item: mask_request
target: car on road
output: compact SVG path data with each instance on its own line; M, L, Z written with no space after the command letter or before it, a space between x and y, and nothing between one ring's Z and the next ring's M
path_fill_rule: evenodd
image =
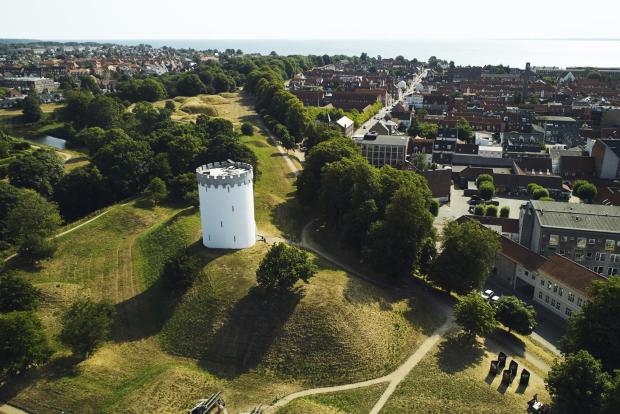
M499 201L495 200L489 200L485 202L487 203L485 204L490 205L499 206Z
M494 295L494 291L489 289L488 289L481 293L482 299L483 297L486 301L487 300L491 299Z

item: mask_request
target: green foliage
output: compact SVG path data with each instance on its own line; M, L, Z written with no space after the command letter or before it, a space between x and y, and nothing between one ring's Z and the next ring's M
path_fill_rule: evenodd
M41 102L38 96L34 94L30 94L22 101L22 107L23 117L26 122L36 122L42 119L43 115L41 108Z
M599 414L603 403L604 393L608 389L610 379L608 374L603 371L601 363L586 351L582 350L572 354L568 354L563 362L556 360L548 374L546 382L552 401L554 412L570 414Z
M25 241L27 236L32 235L38 236L42 238L49 236L56 230L61 223L61 219L55 204L51 203L33 191L29 190L25 190L20 193L18 201L15 205L7 214L7 230L11 240L15 241L19 246Z
M184 174L179 174L172 179L169 186L169 195L172 200L182 201L196 205L198 204L198 195L197 190L196 177L194 173L186 173Z
M532 194L532 199L536 200L544 198L549 198L549 192L546 188L540 187L539 187L535 189Z
M172 257L165 263L162 275L162 281L167 288L178 291L184 291L191 287L194 281L199 275L202 270L202 266L200 260L196 257L183 252L182 253Z
M58 203L61 214L68 222L84 216L104 206L109 200L105 185L104 178L96 167L92 165L79 167L66 174L60 181L56 187L54 195L54 199Z
M101 91L98 85L95 77L91 75L87 76L84 76L80 81L80 88L88 91L95 95L101 93Z
M54 186L59 182L64 173L64 164L62 159L53 151L41 148L33 152L22 155L12 161L9 165L8 173L10 182L13 186L32 189L47 197L52 196Z
M422 153L416 153L413 160L413 164L419 171L423 171L427 169L428 165L427 161L426 154Z
M490 200L494 196L495 192L495 187L493 183L488 181L485 181L480 184L479 189L479 196L486 200Z
M596 198L597 192L597 188L595 185L584 180L577 180L573 186L573 193L578 197L584 201L588 202L592 202Z
M150 182L146 188L144 194L147 200L153 205L157 205L167 197L167 188L165 183L160 177L154 177Z
M511 330L523 335L529 335L536 326L536 313L534 309L531 305L528 305L516 297L514 296L501 296L496 304L496 319L501 323Z
M59 337L60 341L66 346L70 348L75 355L80 356L86 356L106 341L110 333L113 321L115 311L112 305L104 302L98 303L94 302L89 299L85 299L74 302L64 314L62 318L62 328Z
M241 125L241 133L244 135L248 136L252 136L254 133L254 128L252 124L246 122Z
M620 370L616 370L613 380L608 384L608 388L604 399L601 414L615 414L620 412Z
M477 293L473 292L461 298L454 308L455 320L461 327L466 334L472 337L478 335L483 336L488 334L496 328L497 324L495 317L495 312L492 306L483 298Z
M575 353L581 349L586 350L596 358L601 360L605 370L610 371L620 367L620 355L617 351L620 347L620 320L617 316L620 312L620 276L611 276L607 281L594 281L590 290L588 300L579 312L575 314L569 319L568 328L562 344L563 351L567 353Z
M344 158L349 158L360 157L359 150L356 145L352 140L343 137L322 142L310 150L306 157L304 168L297 178L297 187L296 198L304 205L312 205L317 201L321 184L321 170L328 163L337 161Z
M429 277L434 282L444 289L462 294L466 294L472 291L481 289L489 274L500 248L499 236L494 232L482 226L477 221L468 221L461 224L452 221L444 227L443 236L443 249L433 264Z
M498 208L494 205L487 205L485 209L485 216L493 217L497 217L498 213Z
M153 78L149 78L142 80L134 78L131 78L126 81L119 82L117 86L119 98L132 102L138 102L142 101L153 102L166 98L167 94L166 90L160 80Z
M457 121L456 126L458 133L458 138L463 140L469 143L473 143L473 136L472 129L468 121L463 118L461 118Z
M438 125L433 123L423 122L419 124L419 135L422 137L430 139L434 139L437 137L438 131Z
M193 73L187 73L189 74L184 74L176 84L176 91L175 95L188 96L195 96L202 93L206 92L206 87L197 74Z
M479 216L483 216L485 215L486 207L488 206L481 204L479 204L475 206L474 210L474 214Z
M297 281L301 279L306 283L316 272L316 266L311 262L310 258L306 252L294 246L283 243L276 243L270 249L261 262L256 272L256 277L258 285L271 292L278 292L290 290Z
M0 373L11 374L18 374L29 368L42 364L48 360L52 352L41 322L33 312L10 312L0 316Z
M57 248L57 244L54 240L48 239L38 234L26 234L24 237L18 248L18 253L23 257L34 263L53 256Z
M480 188L480 185L484 182L489 182L493 183L494 181L492 175L488 174L480 174L477 178L475 182L477 188Z
M8 214L19 201L21 190L3 181L0 181L0 240L4 242L7 241L7 227L8 223L7 218Z
M81 129L85 127L100 127L104 129L109 129L121 125L121 119L125 109L121 103L116 99L107 95L98 95L94 98L90 92L73 90L65 93L64 97L65 101L65 107L59 110L59 118L64 121L73 123L76 129Z
M0 274L0 313L4 313L14 311L26 311L35 310L38 305L41 292L25 279L10 272Z
M505 218L509 218L510 214L510 207L508 206L502 206L500 210L500 217Z
M440 206L438 201L433 199L433 200L430 201L429 210L431 214L435 217L439 216L438 215Z

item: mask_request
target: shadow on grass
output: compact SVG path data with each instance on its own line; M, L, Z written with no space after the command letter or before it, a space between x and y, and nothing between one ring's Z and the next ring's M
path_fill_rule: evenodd
M112 340L117 342L132 341L147 338L160 332L173 313L185 292L172 290L165 286L160 276L147 290L127 300L116 305L116 316L112 330ZM230 250L207 249L202 245L202 241L198 240L184 250L189 254L199 258L201 267L204 268L210 262L226 254L235 252ZM191 214L192 208L178 214Z
M284 238L291 240L300 240L302 229L306 222L308 216L307 212L294 197L287 195L288 197L286 201L277 205L271 210L270 215L271 221L277 229L281 231Z
M223 378L232 379L257 367L270 347L274 339L280 335L283 326L292 314L303 295L300 289L275 295L267 294L259 288L253 287L245 297L235 304L226 323L216 332L205 353L199 362L200 366Z
M72 356L64 356L54 359L47 364L38 368L28 371L21 375L11 376L4 378L0 377L0 400L5 401L9 401L34 383L41 381L49 381L61 378L73 377L78 375L77 365L82 361L82 358Z
M513 334L501 328L496 328L485 340L485 346L495 352L503 351L510 355L516 355L522 357L525 355L526 346L524 342Z
M439 351L437 355L438 365L443 372L450 374L456 373L480 363L485 355L485 350L475 339L463 334L452 334L443 342L439 346Z

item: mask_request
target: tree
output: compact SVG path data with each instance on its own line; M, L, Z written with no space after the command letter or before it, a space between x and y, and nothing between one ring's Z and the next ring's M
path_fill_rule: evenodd
M61 223L61 219L55 204L48 201L33 191L29 190L25 190L20 193L19 199L13 208L7 213L7 228L10 238L18 245L23 244L26 240L27 236L33 236L46 237L52 234Z
M31 367L39 365L47 361L52 352L46 335L41 322L33 312L16 312L18 311L0 315L0 373L13 374L18 374Z
M105 144L105 138L106 132L102 128L96 127L89 128L85 128L77 133L74 139L76 143L87 146L90 155L94 155L98 149Z
M536 313L533 307L525 303L516 297L514 296L501 296L496 305L496 319L501 323L507 327L509 331L513 330L518 333L524 335L529 335L536 326Z
M197 257L185 253L181 253L172 257L165 263L162 275L162 280L165 286L171 289L176 290L183 291L191 287L194 281L199 275L202 269L201 263Z
M485 181L480 184L479 189L479 196L486 200L490 200L494 196L495 192L495 188L493 183L491 182Z
M466 119L462 118L461 118L457 121L456 125L458 136L458 138L462 139L467 142L471 142L473 137L472 136L472 129L469 123Z
M474 207L474 215L483 216L485 215L487 205L479 204Z
M166 98L167 94L165 89L161 82L153 78L150 78L143 80L137 88L138 100L153 102Z
M21 191L15 187L3 181L0 181L0 241L7 241L7 216L9 212L18 202L20 197Z
M176 111L176 106L174 102L175 101L169 100L168 99L165 103L165 109L167 109L171 111L172 112Z
M72 304L62 317L62 326L59 338L64 345L70 348L75 355L80 356L86 356L106 341L110 333L115 312L114 307L110 304L102 302L98 303L94 302L89 299L83 299Z
M434 235L433 224L433 217L429 210L431 194L422 177L417 176L421 178L416 185L412 182L397 189L387 205L383 219L373 223L370 229L364 256L374 269L393 278L405 276L410 276L417 266L417 262L424 240Z
M480 185L484 182L489 182L494 183L493 176L489 174L480 174L476 179L475 183L477 188L480 188Z
M602 406L604 394L609 386L610 379L608 374L603 371L601 362L584 350L580 350L574 354L568 354L563 362L556 360L548 374L546 386L552 398L552 404L555 412L570 414L598 414Z
M582 200L586 202L592 202L596 198L597 192L597 188L595 185L584 180L577 180L582 182L577 183L577 181L573 187L573 193Z
M178 94L184 96L195 96L202 93L206 92L206 87L197 74L193 73L189 74L183 76L176 85L176 89Z
M88 125L89 121L89 105L93 98L92 94L90 92L77 90L71 90L64 93L64 98L65 106L59 110L59 118L64 121L73 123L76 129L81 129Z
M107 95L98 95L88 103L88 111L86 119L88 126L100 127L104 129L110 129L120 126L122 116L125 111L124 106L117 100Z
M616 370L613 380L609 384L603 403L601 414L617 414L620 410L620 371Z
M92 161L109 183L110 188L114 189L115 196L119 199L135 194L144 187L148 178L153 157L153 153L146 142L134 140L125 135L111 141L100 148L95 154Z
M37 308L40 296L40 291L34 287L25 279L9 272L9 273L0 274L0 313L4 313L14 311L29 311Z
M32 189L49 198L53 193L53 189L63 176L64 172L64 161L53 151L41 148L30 154L25 154L12 161L9 165L8 173L10 182L13 186Z
M298 175L296 197L304 205L312 205L317 201L321 184L321 170L327 164L345 158L361 157L359 150L354 142L350 139L342 137L333 139L319 143L308 152L302 172Z
M306 283L315 273L317 269L306 252L294 246L283 243L276 243L270 249L266 255L262 260L256 272L256 276L258 285L269 291L276 292L290 290L297 281L301 279Z
M443 249L433 264L429 278L443 288L449 291L454 291L460 294L466 294L474 290L481 289L489 274L500 248L499 236L494 232L482 226L476 221L471 220L461 224L451 221L443 230Z
M414 155L413 164L417 170L422 171L426 170L428 166L426 155L423 153L417 153Z
M36 94L30 94L22 101L22 109L23 117L26 122L36 122L42 119L43 113L41 109L41 102L39 98Z
M505 218L509 218L510 214L510 207L508 206L502 206L500 210L500 217Z
M57 245L55 241L44 237L38 234L26 234L18 249L18 253L23 257L27 258L30 262L35 263L39 261L53 256L57 248Z
M246 122L241 125L241 130L242 134L248 136L252 136L254 133L254 128L252 125L252 124Z
M167 188L165 183L160 177L154 177L150 182L144 192L146 199L153 205L158 205L161 201L165 199L167 195Z
M532 199L537 200L545 198L549 198L549 192L546 188L540 187L536 187L538 188L535 188L532 194Z
M95 77L91 75L87 76L85 76L81 79L80 84L80 88L88 91L92 93L93 94L98 94L102 93L97 83L97 81Z
M68 221L74 220L90 213L105 205L109 200L105 186L104 179L98 168L90 164L86 166L75 168L61 179L56 188L54 194L54 199L58 203L61 215Z
M198 195L197 190L196 175L193 173L186 173L184 174L180 174L176 176L171 180L169 188L169 197L173 200L188 202L197 202Z
M493 308L486 300L476 293L471 293L464 297L455 305L454 310L455 320L462 328L467 335L474 337L477 335L484 336L491 332L496 328L497 324L495 317L495 312Z
M575 353L581 349L586 350L596 358L601 360L605 370L611 371L620 367L620 355L617 351L620 347L620 319L616 316L620 314L620 276L611 276L607 281L594 281L589 291L589 299L578 313L574 314L569 320L567 331L562 341L562 350L566 353Z

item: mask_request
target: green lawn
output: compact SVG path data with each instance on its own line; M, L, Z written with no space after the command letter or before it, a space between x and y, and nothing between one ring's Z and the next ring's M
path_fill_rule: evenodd
M511 414L526 411L528 401L536 392L541 400L550 401L542 380L546 373L524 361L520 356L516 358L519 365L519 376L524 365L532 374L529 385L526 389L519 387L518 378L508 387L501 386L501 375L495 377L488 375L490 361L496 359L498 351L507 349L493 345L486 345L481 342L474 346L465 344L453 335L444 340L416 366L398 387L383 409L385 413L404 414L416 413ZM508 352L510 361L516 354Z
M278 410L276 414L295 414L302 413L325 414L366 414L370 411L382 394L387 386L387 383L341 392L322 394L297 399Z

